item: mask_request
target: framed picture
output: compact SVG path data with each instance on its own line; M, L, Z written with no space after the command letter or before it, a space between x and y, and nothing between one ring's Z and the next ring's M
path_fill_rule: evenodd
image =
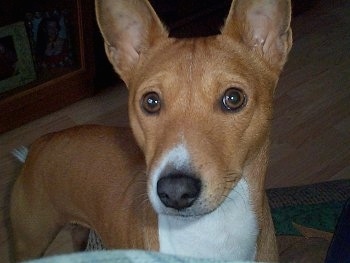
M24 23L22 21L14 24L4 26L0 28L0 93L2 93L9 90L26 84L36 79L36 75L30 47Z
M67 10L53 9L49 11L41 12L38 11L26 13L25 20L25 24L27 29L34 59L39 70L44 69L49 69L63 67L69 67L73 65L72 43L71 39L70 16L70 12Z

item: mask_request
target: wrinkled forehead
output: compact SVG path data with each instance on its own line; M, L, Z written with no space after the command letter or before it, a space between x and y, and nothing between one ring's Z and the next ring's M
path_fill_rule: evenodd
M225 39L221 36L216 36L212 37L191 39L169 39L169 41L160 47L150 51L144 61L140 64L138 70L142 72L136 76L140 77L133 83L138 86L147 81L154 82L158 80L162 82L165 80L179 82L183 85L192 85L195 83L208 83L217 78L223 80L228 79L245 82L249 85L252 83L265 83L265 86L274 85L277 76L270 71L263 60L255 55L244 46L230 39Z

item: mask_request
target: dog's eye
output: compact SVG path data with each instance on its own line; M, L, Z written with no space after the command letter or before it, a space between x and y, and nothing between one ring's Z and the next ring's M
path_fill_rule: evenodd
M246 103L247 99L245 94L242 90L238 88L233 87L226 90L222 98L222 101L223 109L229 111L235 112L237 111L246 105Z
M151 114L155 114L159 112L161 107L161 101L159 95L155 92L149 92L144 95L141 100L141 107L146 113Z

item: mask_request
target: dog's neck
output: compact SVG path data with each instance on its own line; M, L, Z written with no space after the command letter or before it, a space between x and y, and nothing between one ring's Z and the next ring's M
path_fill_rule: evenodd
M249 185L243 177L222 204L216 210L211 213L201 217L178 217L163 215L158 215L160 251L165 253L200 258L213 258L223 260L254 260L256 252L256 243L259 230L258 229L256 215L251 204Z

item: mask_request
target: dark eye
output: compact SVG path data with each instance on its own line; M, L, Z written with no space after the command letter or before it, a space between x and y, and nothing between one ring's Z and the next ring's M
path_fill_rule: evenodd
M155 92L149 92L144 95L141 100L141 108L147 113L151 114L155 114L159 112L161 108L161 101L159 95Z
M237 111L246 105L246 103L247 99L245 94L241 89L237 88L230 88L226 90L222 98L222 103L223 107L225 110L234 112Z

